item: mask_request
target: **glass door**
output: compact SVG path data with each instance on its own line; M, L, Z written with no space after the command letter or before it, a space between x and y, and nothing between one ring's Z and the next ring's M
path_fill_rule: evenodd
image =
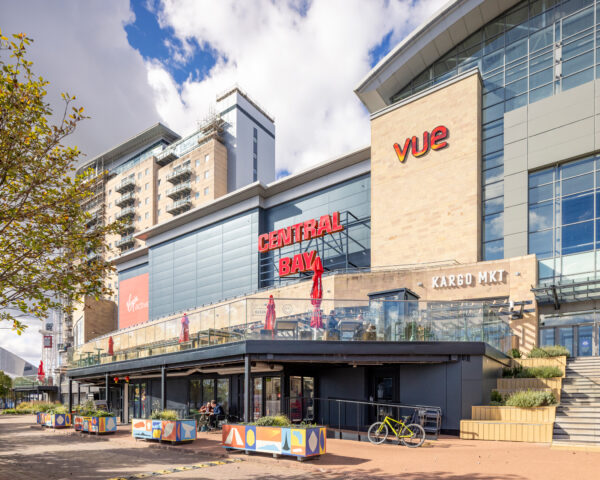
M577 328L578 332L577 345L577 356L590 356L594 355L594 325L579 325Z
M281 377L265 377L265 415L269 416L278 415L281 411Z
M138 418L145 419L149 414L147 407L146 382L141 383L129 384L129 393L128 397L129 401L128 410L129 408L129 419Z
M262 397L263 391L262 387L263 381L262 377L258 377L253 379L253 419L256 420L261 417L262 413L262 407L263 401Z
M559 327L558 330L557 343L565 347L569 350L571 356L574 356L575 354L573 347L574 347L574 341L573 343L574 338L573 327Z

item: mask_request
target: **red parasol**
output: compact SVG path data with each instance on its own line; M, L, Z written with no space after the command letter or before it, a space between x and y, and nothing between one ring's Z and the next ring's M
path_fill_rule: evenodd
M40 361L40 364L38 368L38 379L40 382L44 381L45 375L44 369L43 366L43 361Z
M314 307L312 313L310 326L314 328L323 328L322 313L320 307L323 295L322 280L321 278L323 271L322 263L320 257L316 257L313 268L314 272L312 289L311 290L311 303Z
M182 318L181 319L181 332L179 335L179 343L184 342L189 342L190 340L190 322L187 317L187 313L184 313Z
M189 341L189 320L186 313L185 312L181 320L181 331L180 335L179 340L180 343Z
M267 306L264 329L273 331L275 327L276 317L275 304L274 300L273 295L270 295L269 300Z
M108 340L108 354L109 356L113 356L114 354L114 342L112 338L112 336L110 336Z

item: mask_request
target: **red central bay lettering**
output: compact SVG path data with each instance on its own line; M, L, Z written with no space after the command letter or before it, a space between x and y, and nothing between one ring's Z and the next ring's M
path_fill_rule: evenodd
M281 277L302 272L308 271L313 269L313 265L316 258L317 252L313 250L313 251L306 252L294 255L292 258L288 257L284 257L279 260L279 275Z

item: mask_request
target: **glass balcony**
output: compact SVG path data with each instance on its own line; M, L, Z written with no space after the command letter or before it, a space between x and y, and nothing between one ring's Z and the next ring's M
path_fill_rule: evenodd
M119 207L130 206L132 206L135 202L135 192L131 191L122 195L120 198L115 201L115 205Z
M178 158L178 156L172 147L171 149L165 150L162 152L156 155L156 161L160 166L164 166L170 163Z
M187 181L179 184L167 190L166 194L170 199L176 200L181 197L187 195L191 194L191 182Z
M485 342L504 353L512 348L513 336L509 325L510 311L508 305L495 305L482 302L445 302L323 299L319 305L313 305L310 299L275 299L275 323L270 329L267 321L268 299L246 298L200 309L187 314L189 322L189 341L179 342L182 312L180 316L164 320L156 320L123 330L112 332L87 343L74 351L72 368L122 361L247 340L268 340L364 342ZM113 355L107 355L109 337L113 338Z
M177 215L181 213L190 209L191 207L191 198L189 196L176 201L167 208L167 212L173 215Z
M115 191L119 193L125 193L123 192L133 191L135 188L135 181L134 177L128 177L124 179L115 187Z
M103 212L103 208L104 207L100 206L91 211L88 212L90 216L89 217L86 221L86 228L87 226L89 230L90 229L97 224L102 217Z
M123 237L115 243L115 246L121 249L127 249L133 247L135 240L132 235L128 235Z
M181 182L190 178L192 173L192 169L189 165L185 167L181 167L177 168L172 172L167 175L166 180L173 184L177 184Z
M132 218L135 214L135 209L132 207L122 209L119 213L117 213L115 217L118 221L119 220L123 218L130 217Z

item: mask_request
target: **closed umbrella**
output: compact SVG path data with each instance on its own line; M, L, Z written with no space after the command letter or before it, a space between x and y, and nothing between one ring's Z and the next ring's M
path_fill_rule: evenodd
M180 335L179 340L180 343L189 341L189 320L186 313L185 312L181 320L181 331Z
M314 270L313 283L310 296L311 296L311 304L313 305L313 309L310 326L316 329L323 329L323 323L322 314L320 308L323 296L322 279L321 279L323 271L322 263L319 256L315 260L313 270Z
M273 295L270 295L269 300L267 306L264 329L272 331L272 337L275 326L276 318L275 304L274 300Z
M108 340L108 354L109 356L113 356L114 354L114 342L111 335Z
M41 382L43 382L45 377L45 374L43 366L43 361L40 361L40 364L38 368L38 380Z

